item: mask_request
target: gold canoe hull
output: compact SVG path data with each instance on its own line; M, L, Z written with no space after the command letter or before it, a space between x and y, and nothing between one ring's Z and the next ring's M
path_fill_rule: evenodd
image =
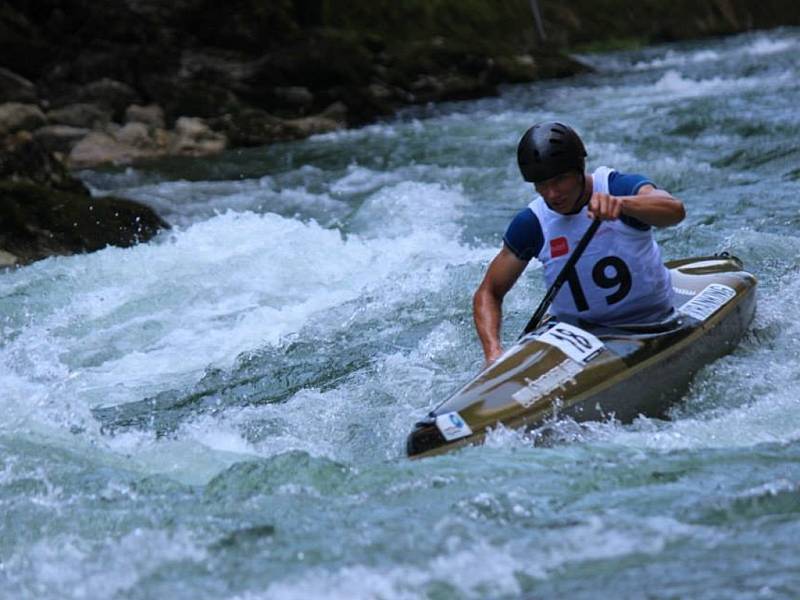
M675 295L673 316L659 324L605 327L582 323L574 324L567 333L582 342L591 337L599 347L591 357L578 357L548 332L559 324L552 320L522 338L491 366L480 373L418 423L407 439L408 456L417 457L445 452L469 444L482 442L488 430L501 423L508 428L535 428L557 418L569 417L577 421L602 420L612 417L626 424L638 416L663 417L670 406L685 393L694 374L706 364L732 351L753 319L756 305L756 280L735 257L720 255L667 262Z

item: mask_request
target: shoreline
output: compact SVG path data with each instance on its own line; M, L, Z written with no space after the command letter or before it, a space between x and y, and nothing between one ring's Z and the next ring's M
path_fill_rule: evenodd
M163 158L213 156L230 149L257 147L375 123L413 106L496 96L501 85L553 80L592 70L568 52L605 50L724 36L800 25L800 15L789 0L764 0L757 11L745 0L698 0L697 6L676 10L667 0L633 8L618 0L620 11L611 22L584 0L568 8L549 0L541 0L548 40L543 45L533 30L529 4L520 0L466 3L446 0L432 7L421 0L400 5L382 0L368 4L352 3L333 11L328 2L319 2L311 15L298 10L304 2L244 6L239 14L191 0L173 8L125 0L100 5L69 0L75 10L68 15L50 7L37 12L22 2L0 14L0 47L5 60L0 67L0 203L13 218L0 219L0 267L19 266L50 256L92 251L110 245L124 246L147 240L169 225L145 205L129 201L130 223L117 222L114 197L93 197L76 176L78 170L142 164ZM90 204L94 219L76 235L78 219L61 219L56 208L69 205L79 212ZM133 223L148 222L145 229L131 229Z
M94 168L106 164L124 165L167 156L209 156L231 148L254 147L369 124L410 106L495 96L500 85L541 81L572 76L592 69L570 53L637 47L659 43L715 37L800 24L800 16L791 0L764 0L755 8L749 0L699 0L691 7L676 6L667 0L632 6L622 0L611 0L607 11L598 12L591 0L580 0L566 7L552 0L538 0L543 20L543 32L534 27L530 3L523 0L461 1L444 0L433 6L421 0L412 0L400 6L387 0L348 3L296 0L268 4L244 4L235 13L194 0L168 7L127 0L113 0L100 6L79 0L69 0L69 16L50 6L35 10L23 2L0 13L0 51L4 52L0 72L0 140L24 131L70 169Z

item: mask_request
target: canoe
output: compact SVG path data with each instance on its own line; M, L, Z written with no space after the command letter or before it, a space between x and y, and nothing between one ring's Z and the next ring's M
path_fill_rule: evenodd
M581 322L562 322L549 318L538 328L521 338L498 359L417 423L407 439L407 454L413 458L436 454L483 441L489 429L502 425L511 429L534 429L556 419L570 418L578 422L613 418L625 424L640 416L663 418L670 406L686 392L694 374L705 365L733 350L753 319L756 306L756 277L744 270L740 259L726 254L667 262L674 293L673 312L666 320L652 324L635 324L607 327Z

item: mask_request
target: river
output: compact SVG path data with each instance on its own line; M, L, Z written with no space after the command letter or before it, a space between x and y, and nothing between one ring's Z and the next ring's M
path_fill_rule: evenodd
M81 172L95 193L111 193L145 201L176 226L148 244L44 261L0 275L0 598L290 598L796 598L800 593L800 327L800 29L783 29L712 40L579 57L597 70L581 77L505 88L497 98L407 109L391 121L264 148L233 150L213 159L165 160L147 166ZM562 424L553 443L537 448L524 433L497 429L485 445L418 462L404 459L404 441L414 422L476 372L483 360L471 322L471 297L512 216L532 198L515 167L515 143L533 121L566 119L586 138L590 169L602 164L647 175L686 202L688 216L679 226L656 232L666 259L730 251L759 277L759 306L753 326L734 353L702 369L668 421L641 418L633 423ZM545 290L534 265L506 299L505 340L514 340Z

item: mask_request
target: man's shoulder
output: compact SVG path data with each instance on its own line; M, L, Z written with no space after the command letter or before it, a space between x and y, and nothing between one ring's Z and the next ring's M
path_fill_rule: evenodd
M650 185L657 187L653 181L648 177L644 175L635 173L626 173L615 170L611 170L608 176L608 182L609 194L616 196L632 196L637 194L643 185Z
M646 185L651 185L656 188L655 183L648 177L641 174L620 172L615 170L611 170L608 175L608 184L609 194L615 196L633 196L637 195L641 188ZM639 231L646 232L651 230L651 226L633 217L622 215L620 221L635 230Z
M533 209L529 206L519 211L512 220L507 229L504 236L504 243L514 255L521 260L528 261L535 257L539 254L544 243L544 238L541 224Z

